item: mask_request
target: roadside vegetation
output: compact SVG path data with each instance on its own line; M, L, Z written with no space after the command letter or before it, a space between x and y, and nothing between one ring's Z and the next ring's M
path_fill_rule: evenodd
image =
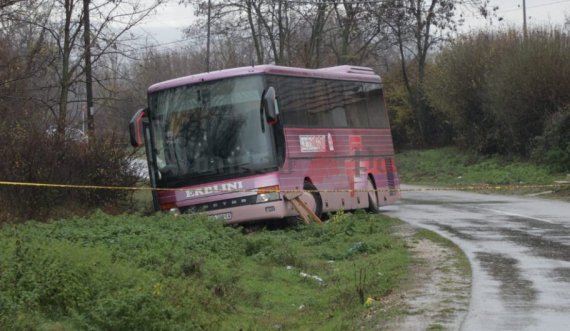
M460 36L447 45L437 54L427 70L425 82L417 87L425 96L423 101L433 120L429 125L438 128L428 141L422 139L418 127L418 119L405 92L405 85L397 71L386 76L386 92L395 144L400 150L452 146L469 155L466 163L459 154L456 159L444 157L439 165L443 173L440 179L446 183L454 182L460 175L463 181L496 183L541 182L548 181L548 174L570 173L570 82L566 79L570 74L570 36L558 28L535 28L530 30L526 38L518 31L482 31ZM470 167L469 172L478 171L487 173L486 178L470 177L465 170L449 171L448 167L457 167L457 163ZM534 171L530 163L537 164ZM505 168L505 164L514 164L509 168Z
M473 152L467 152L454 147L405 151L397 154L396 158L401 181L406 184L413 184L443 186L459 189L473 190L486 192L516 194L537 194L570 200L570 185L559 185L554 182L566 179L566 173L553 171L545 165L526 160L521 157L489 156L479 155Z
M116 136L101 137L88 143L66 138L59 140L29 126L20 126L20 130L8 130L9 125L19 126L9 118L0 122L0 140L12 142L0 145L0 155L15 162L0 162L0 180L25 183L132 187L138 184L140 179L132 164L136 154L118 144L119 140ZM69 217L76 215L87 215L97 208L113 214L131 211L138 207L133 198L133 191L125 190L57 188L40 186L0 185L0 224L4 222L24 222L31 219L41 221L49 219Z
M128 33L117 33L114 20L127 16L135 19L122 32L126 32L162 2L154 2L139 13L114 9L125 1L95 1L86 13L80 2L34 1L1 2L0 65L0 156L0 180L16 182L114 186L140 185L130 161L137 155L125 147L128 120L137 108L146 106L145 90L151 84L183 75L231 67L268 63L314 68L348 64L377 67L384 78L394 142L399 149L425 149L398 154L398 165L403 182L448 185L493 184L547 184L570 170L570 41L567 34L555 28L531 30L527 39L518 31L473 33L445 41L439 37L455 31L460 19L452 2L418 1L411 11L403 1L354 2L212 1L214 40L206 62L206 45L195 42L196 32L205 31L205 8L202 2L193 2L198 18L187 30L190 42L176 49L150 45L134 49ZM139 210L138 202L148 192L62 189L0 185L0 304L0 329L90 330L289 329L355 329L369 298L378 300L395 289L408 269L409 258L403 242L392 235L393 219L364 213L334 215L327 224L245 234L242 229L222 226L199 215L176 218L160 214L147 217L114 214ZM89 57L95 75L96 140L78 141L67 133L82 127L85 75L82 63ZM95 28L91 47L83 46L83 20L88 12L103 19L90 21ZM488 13L483 2L475 1L482 13ZM54 19L52 10L67 14ZM90 57L85 54L89 47L95 52ZM97 209L104 211L82 219Z
M419 129L421 120L417 115L416 106L410 98L401 74L397 71L391 71L385 77L386 94L395 146L400 152L397 157L399 172L403 183L463 187L471 185L500 185L500 192L521 194L550 192L559 197L570 197L570 187L547 187L557 180L564 180L570 172L570 85L566 77L570 76L570 38L564 30L555 27L531 28L526 38L521 31L479 31L459 36L446 45L427 66L425 80L413 86L424 96L422 109L430 114L429 121L422 124L432 127L433 134L426 138ZM535 188L521 187L535 184Z
M565 174L553 172L544 166L519 159L509 159L498 156L481 156L473 153L465 152L453 147L446 148L405 151L397 154L397 164L402 182L412 184L459 185L537 185L552 184L557 180L564 179Z
M262 230L248 234L240 228L228 227L199 215L176 218L160 214L149 217L131 215L117 216L97 213L89 218L79 218L41 223L30 222L18 225L3 225L0 233L0 329L115 330L187 330L194 329L217 330L283 329L342 330L355 329L371 300L379 300L394 290L407 271L409 257L403 241L392 236L392 228L398 221L386 217L361 213L333 215L329 223L270 231ZM380 319L388 317L387 311Z

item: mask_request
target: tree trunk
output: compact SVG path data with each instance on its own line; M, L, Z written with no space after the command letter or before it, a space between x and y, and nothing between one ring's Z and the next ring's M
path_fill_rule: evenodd
M252 35L252 38L254 42L254 47L256 52L257 60L257 64L263 64L264 62L264 58L262 49L260 43L260 39L259 34L255 27L255 24L253 19L252 4L253 6L252 1L246 1L246 7L248 19L248 21Z
M65 10L64 39L62 53L62 69L60 83L60 94L58 111L56 136L57 142L63 142L65 137L67 113L68 109L68 98L70 83L70 73L69 71L70 67L71 45L71 31L70 29L74 4L73 5L73 0L65 0Z

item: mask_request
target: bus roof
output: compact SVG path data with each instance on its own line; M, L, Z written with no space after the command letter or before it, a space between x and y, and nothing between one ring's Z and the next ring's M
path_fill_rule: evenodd
M148 93L151 93L171 88L227 78L251 75L263 73L290 76L317 78L326 79L345 80L371 82L380 83L381 79L371 68L346 65L317 69L309 69L290 67L271 65L261 65L259 66L252 66L228 69L186 76L154 84L148 88Z

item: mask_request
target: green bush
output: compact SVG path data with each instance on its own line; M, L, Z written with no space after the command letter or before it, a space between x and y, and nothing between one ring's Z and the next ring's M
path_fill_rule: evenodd
M566 78L570 77L570 39L566 34L556 30L537 29L530 32L525 40L520 34L510 34L497 41L510 45L503 50L499 60L487 79L487 90L488 102L487 106L497 119L501 127L501 142L509 148L509 152L525 156L529 156L531 143L533 138L542 134L547 120L555 113L570 103L570 81Z
M534 138L532 147L531 156L536 162L548 165L551 171L556 172L570 172L570 109L567 108L554 114L546 121L544 130L542 135Z
M542 131L548 128L547 122L556 113L570 104L570 82L567 78L570 74L570 36L558 30L537 28L529 32L528 37L523 37L519 31L495 32L482 32L461 37L445 48L437 58L435 67L430 72L426 86L426 91L431 103L437 111L444 113L448 116L454 129L454 139L459 147L486 154L496 154L517 155L528 157L531 152L533 140L538 136L547 139L552 136ZM565 146L559 146L551 150L551 158L557 158L564 152ZM539 143L544 146L557 145L553 142Z
M451 141L451 128L445 114L439 112L435 112L426 94L426 85L419 86L417 83L413 83L411 87L415 101L412 100L404 82L401 69L397 68L390 71L383 77L386 101L390 123L391 131L395 148L399 150L405 148L432 147L448 145ZM432 71L431 65L426 64L426 72ZM415 76L418 74L410 70L407 75ZM420 117L423 126L421 131L419 126ZM411 77L411 81L417 81L417 77ZM411 63L407 65L414 67Z
M497 153L500 149L497 134L498 128L495 119L485 106L485 94L486 78L493 65L496 54L503 45L497 42L494 35L483 33L478 34L462 36L455 40L437 56L435 65L428 73L425 89L430 102L435 109L449 119L453 128L454 143L459 147L487 154Z
M37 127L30 125L21 125L21 121L8 121L0 126L0 139L11 143L0 146L0 153L7 162L2 162L0 166L0 178L7 181L33 183L111 186L133 186L140 180L130 163L135 156L121 145L116 137L102 137L92 141L88 144L70 139L60 142ZM132 191L122 190L59 188L16 186L2 185L0 189L0 222L13 222L30 219L43 220L50 218L68 216L75 214L85 214L98 208L116 212L123 210L132 197Z
M386 102L387 106L394 146L398 149L407 148L414 146L419 146L421 143L421 136L419 132L417 123L409 101L409 97L399 71L393 70L385 75L383 78Z

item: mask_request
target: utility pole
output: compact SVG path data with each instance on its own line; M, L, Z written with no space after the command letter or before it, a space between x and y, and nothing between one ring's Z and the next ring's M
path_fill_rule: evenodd
M211 20L211 0L208 0L207 22L207 45L206 64L206 71L209 72L210 70L210 40Z
M90 19L89 4L90 0L83 0L84 14L84 41L85 51L84 55L85 67L86 85L87 107L87 126L88 134L89 138L93 138L95 129L94 124L94 110L93 99L92 78L91 55L90 47L91 42L90 35Z
M526 6L526 0L523 0L523 33L525 41L527 37L527 23Z

